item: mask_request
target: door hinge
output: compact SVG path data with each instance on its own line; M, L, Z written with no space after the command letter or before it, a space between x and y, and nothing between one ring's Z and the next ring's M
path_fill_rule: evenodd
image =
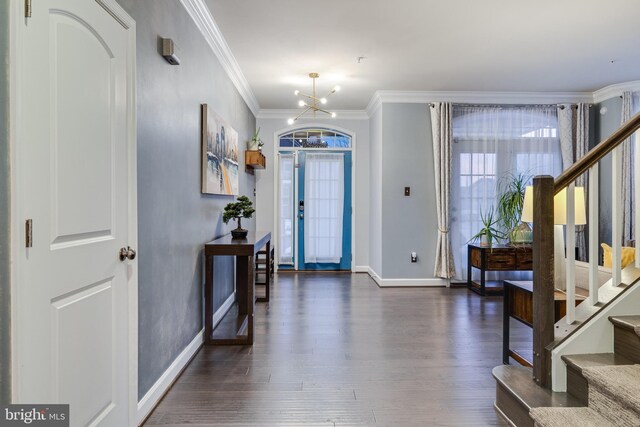
M32 219L27 219L25 222L25 244L26 248L31 248L33 245L33 237L32 233L33 229L33 223Z
M32 14L32 0L25 0L25 18L31 18Z

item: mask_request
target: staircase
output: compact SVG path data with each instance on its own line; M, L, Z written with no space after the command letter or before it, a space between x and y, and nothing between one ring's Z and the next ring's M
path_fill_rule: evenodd
M543 427L613 426L618 427L640 425L640 364L640 316L620 316L608 318L614 327L614 353L570 355L561 357L567 366L567 393L585 406L581 407L539 407L530 409L530 415L536 426Z
M496 380L496 408L512 425L549 427L594 426L640 426L640 248L636 248L636 262L623 269L621 265L622 239L622 204L619 196L622 180L622 143L640 128L639 113L556 179L549 177L534 178L533 311L533 368L505 365L494 368L493 375ZM599 234L598 184L589 186L588 299L576 307L576 262L572 251L567 251L566 266L567 316L556 323L554 309L554 195L566 188L568 200L573 201L576 178L588 173L590 183L599 183L599 161L612 152L612 260L611 279L600 287L598 262ZM575 247L575 212L572 203L567 203L566 247ZM636 145L635 187L640 190L640 145ZM640 216L635 217L636 234L640 235Z

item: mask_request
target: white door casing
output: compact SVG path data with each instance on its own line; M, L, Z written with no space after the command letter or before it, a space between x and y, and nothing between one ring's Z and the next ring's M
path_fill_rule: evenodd
M12 135L13 165L12 199L14 268L12 280L13 400L17 403L70 403L71 426L134 426L137 397L137 260L120 261L118 254L121 247L136 246L135 89L135 23L114 0L32 0L32 17L25 19L22 5L14 7L11 50L15 64L11 71L11 82L14 131ZM26 248L25 219L33 220L33 247Z

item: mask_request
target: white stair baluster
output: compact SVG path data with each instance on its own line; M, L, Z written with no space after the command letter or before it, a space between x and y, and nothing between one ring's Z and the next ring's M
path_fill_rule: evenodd
M575 320L575 194L575 184L571 183L567 188L566 193L566 320L567 324L572 324Z
M597 163L590 168L588 181L589 183L588 206L589 210L588 218L589 230L589 241L588 245L589 251L588 259L589 265L589 293L591 305L598 304L599 278L598 276L599 254L599 164Z
M618 286L621 282L621 259L622 237L622 218L623 212L621 192L622 186L622 146L618 146L612 152L612 268L612 282L613 286Z
M634 200L637 204L634 206L635 212L635 246L636 250L635 263L636 267L640 269L640 244L637 242L640 237L640 209L638 209L637 203L640 199L640 170L638 170L640 167L640 130L635 132L633 141L634 147L634 171L635 169L634 178L635 196Z

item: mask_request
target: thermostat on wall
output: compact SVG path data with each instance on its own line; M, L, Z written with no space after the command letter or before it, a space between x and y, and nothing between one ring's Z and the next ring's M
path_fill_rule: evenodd
M180 61L176 53L178 49L172 39L168 38L162 38L162 55L170 64L175 65L179 65Z

